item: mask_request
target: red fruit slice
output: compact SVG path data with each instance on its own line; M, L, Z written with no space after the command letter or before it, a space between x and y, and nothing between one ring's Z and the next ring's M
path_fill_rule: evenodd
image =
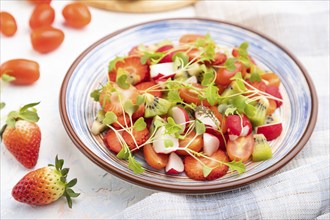
M249 159L253 151L254 143L254 141L253 134L251 134L245 137L240 137L233 141L231 140L228 141L226 147L228 155L231 160L235 160L245 162Z
M280 92L278 87L274 86L269 86L266 88L266 92L271 95L277 98L282 99L282 96ZM281 101L275 100L277 107L280 107L283 103Z
M129 147L130 149L134 149L138 146L135 144L140 145L144 143L148 140L149 136L149 131L146 127L145 129L141 131L136 131L134 128L132 133L136 142L136 144L135 143L132 137L128 132L124 131L122 135L123 138L126 143Z
M228 171L228 166L221 164L218 162L202 157L198 157L206 166L213 169L210 174L206 177L204 177L203 172L203 165L194 158L190 156L186 156L184 159L184 169L187 176L192 179L197 180L214 180L219 178L225 175ZM229 159L225 152L219 150L212 154L211 158L212 158L218 161L227 162L229 161Z
M123 69L124 71L128 73L128 80L134 85L139 83L143 81L147 78L149 77L149 70L148 65L141 64L139 56L129 56L121 60L117 61L113 70L109 72L109 77L111 81L115 82L116 80L117 73L119 69Z
M149 93L155 96L160 98L162 96L162 92L159 90L161 90L160 86L155 86L158 85L154 82L150 81L146 82L144 82L140 83L135 86L137 90L142 91L142 92L150 88L151 87L152 87L154 88L147 93ZM160 91L157 91L158 90Z
M181 158L176 154L177 153L172 152L169 157L169 159L167 164L165 170L167 174L178 174L184 171L184 165Z
M275 139L281 135L283 129L282 124L282 123L278 122L280 123L269 124L263 125L256 128L257 135L258 134L262 134L266 137L267 141L270 141Z
M197 136L194 140L192 140L196 134L193 130L189 135L186 136L186 138L182 139L179 140L179 150L176 151L177 154L182 155L189 155L186 151L181 148L183 148L187 146L189 144L188 148L196 152L200 152L203 147L203 139L201 135Z
M122 115L117 115L117 121L112 124L113 127L117 129L122 129L122 125L124 127L126 127L126 125L129 126L130 126L131 123L128 115L126 113L125 116L121 114ZM126 124L125 124L125 120L126 120Z
M107 148L116 153L119 153L122 148L122 146L116 135L116 133L112 130L110 129L106 134L104 138L104 141L107 147Z
M235 140L240 136L246 136L252 133L252 125L248 118L243 114L241 117L237 115L231 115L227 116L226 124L227 126L227 130L229 137L230 140ZM242 116L242 121L241 119Z
M159 170L165 167L166 167L167 163L168 163L169 157L167 154L160 154L155 152L151 144L148 144L143 147L144 158L149 165L155 169Z
M226 86L230 84L232 80L230 80L236 73L241 72L243 79L246 73L246 68L243 63L237 62L235 64L236 68L234 69L236 70L230 71L224 68L219 68L217 72L216 80L215 83L221 85Z
M173 55L178 51L175 51L171 52L163 57L159 62L159 63L163 63L172 62L172 59ZM165 52L165 53L170 50L174 48L173 45L165 45L161 47L156 50L156 52Z
M100 93L99 100L100 104L104 111L104 112L108 112L111 111L117 115L118 116L123 114L123 109L122 105L128 100L130 100L134 103L138 94L138 92L136 88L132 86L128 89L121 89L117 84L113 83L110 83L105 86L102 89ZM113 91L114 88L117 91Z
M224 63L227 59L227 58L226 54L218 52L218 53L215 54L215 57L213 63L212 61L212 65L220 65Z

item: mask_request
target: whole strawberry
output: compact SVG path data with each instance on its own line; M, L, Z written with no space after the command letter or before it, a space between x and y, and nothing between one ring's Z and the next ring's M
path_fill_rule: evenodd
M60 161L56 155L55 162L55 166L51 164L46 167L41 168L30 172L21 179L14 187L12 191L12 195L17 201L31 205L36 205L40 206L49 204L59 199L60 197L65 196L67 200L69 207L72 208L72 197L78 197L80 194L73 191L70 187L74 186L77 182L76 178L68 182L66 180L69 169L67 168L63 168L64 160L60 159Z
M32 103L24 106L17 111L11 111L8 116L6 123L1 130L0 134L5 146L22 165L27 168L33 168L36 164L38 159L41 139L41 132L39 127L36 123L39 119L38 115L34 107L40 103Z

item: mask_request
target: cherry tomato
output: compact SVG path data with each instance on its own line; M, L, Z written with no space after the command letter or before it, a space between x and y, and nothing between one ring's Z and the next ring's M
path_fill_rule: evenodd
M11 81L12 84L21 85L28 85L33 83L38 80L40 75L39 70L39 64L36 62L31 60L21 59L14 59L8 61L4 63L0 66L0 75L6 74L15 77L15 80Z
M189 103L193 103L197 105L201 105L202 104L207 107L209 107L211 106L209 102L206 101L208 100L200 100L200 99L197 92L191 89L185 88L181 88L180 90L179 88L179 94L180 96L185 102ZM203 87L199 84L194 84L194 87L202 88Z
M59 47L62 43L64 39L64 34L61 30L51 27L41 27L43 28L38 28L33 30L31 34L31 42L34 49L35 50L41 53L47 53L52 51Z
M191 140L195 137L196 133L193 131L186 136L187 137L179 141L179 148L183 148L186 147L189 142L191 142L188 148L194 151L198 152L202 149L203 145L203 139L201 135L197 136L193 141ZM178 150L175 152L179 155L190 155L184 150Z
M253 134L251 134L249 135L244 137L240 137L235 140L236 141L228 140L226 148L227 149L227 153L230 159L233 160L238 160L236 161L242 160L242 162L246 162L250 157L253 151L254 147L254 141Z
M246 73L246 68L243 63L237 62L235 64L236 68L234 69L236 70L230 71L224 68L219 68L217 72L216 81L215 80L216 84L217 84L225 86L229 85L231 82L230 78L232 78L236 73L241 72L243 79Z
M28 0L30 3L38 5L36 4L50 4L51 2L51 0Z
M74 28L82 28L89 24L91 20L91 14L87 6L83 3L79 2L74 2L76 3L72 3L65 6L62 11L62 14L64 17L68 26L70 26Z
M266 73L262 75L261 74L261 78L267 81L268 81L268 86L274 86L279 87L280 83L281 82L279 77L276 74L272 73Z
M153 148L151 144L148 144L143 147L144 158L149 165L154 168L158 170L163 168L167 165L169 157L167 154L164 154L156 153Z
M30 18L29 23L30 27L33 29L46 26L50 26L54 21L55 17L55 10L48 4L40 4L36 6Z
M17 26L15 18L9 13L7 12L0 12L0 32L4 35L9 37L14 35L15 34L17 30Z
M198 39L204 38L204 36L203 35L191 34L185 34L184 36L183 34L179 40L179 43L191 43L197 40Z

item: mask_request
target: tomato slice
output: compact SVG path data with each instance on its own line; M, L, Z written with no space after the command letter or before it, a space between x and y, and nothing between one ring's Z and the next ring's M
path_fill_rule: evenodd
M249 159L252 154L254 145L254 140L252 132L250 135L244 137L240 137L233 141L232 140L228 140L226 148L227 149L227 153L230 159L233 160L245 162Z
M196 91L186 88L182 88L179 90L179 94L182 99L187 103L193 103L197 105L203 105L207 107L209 107L212 105L206 100L200 100ZM201 88L203 87L199 84L194 84L195 87Z
M244 64L239 62L236 62L235 65L236 66L235 70L231 71L228 70L224 68L219 68L217 72L216 80L216 84L220 85L225 86L229 85L231 82L230 78L232 78L236 73L241 72L243 79L245 76L246 72L246 68Z

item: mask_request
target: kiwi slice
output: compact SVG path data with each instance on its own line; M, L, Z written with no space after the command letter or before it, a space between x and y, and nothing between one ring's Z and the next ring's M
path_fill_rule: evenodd
M263 161L272 158L272 150L264 135L262 134L255 134L254 136L255 146L254 144L254 149L252 155L252 160L255 162Z
M249 118L251 122L254 127L260 126L265 124L266 116L267 109L269 105L269 102L266 97L265 99L264 97L259 100L259 101L256 105L256 110L254 116Z
M147 93L146 95L145 93L145 112L144 116L147 118L153 117L157 115L162 115L167 114L167 113L172 106L172 103L166 100L152 95Z

